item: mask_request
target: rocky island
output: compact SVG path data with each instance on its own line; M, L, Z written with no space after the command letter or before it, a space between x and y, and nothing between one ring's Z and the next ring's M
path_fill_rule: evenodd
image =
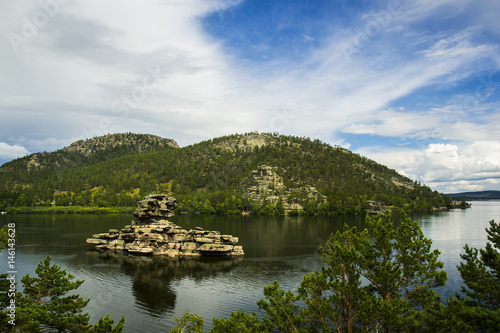
M164 194L154 194L146 196L143 200L138 202L138 208L132 213L136 218L129 225L125 225L121 230L111 229L106 233L96 234L86 240L87 243L95 245L96 249L125 251L131 253L157 255L173 257L227 256L240 256L244 254L242 246L235 246L239 239L230 235L222 235L217 231L209 231L199 227L188 231L165 219L174 216L173 210L178 206L176 199Z

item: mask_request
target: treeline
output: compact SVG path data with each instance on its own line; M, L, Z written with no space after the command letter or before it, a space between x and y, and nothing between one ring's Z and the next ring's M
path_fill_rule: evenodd
M113 206L132 206L145 195L154 192L166 192L178 199L181 211L220 214L247 212L258 214L282 214L286 205L299 204L302 209L291 212L298 214L365 214L368 200L414 211L426 211L439 207L448 207L451 203L451 198L400 175L395 171L366 158L339 147L333 147L318 140L284 135L247 133L243 135L232 135L206 141L179 149L171 149L139 154L130 154L94 163L81 157L77 168L57 168L58 160L45 163L48 167L38 170L22 171L14 170L18 160L4 165L0 170L0 207L32 206L39 205L72 205L108 207ZM311 196L297 191L282 195L280 200L255 199L249 195L248 188L256 184L251 172L263 165L269 165L282 178L287 189L291 190L306 186L315 187L322 196Z

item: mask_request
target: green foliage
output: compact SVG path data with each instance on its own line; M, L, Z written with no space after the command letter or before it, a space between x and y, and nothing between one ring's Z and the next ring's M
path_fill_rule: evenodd
M457 267L465 284L462 288L465 298L458 294L456 299L451 299L456 308L452 312L456 321L466 323L473 328L468 331L481 332L500 332L500 225L492 220L488 229L486 229L488 242L484 249L471 248L467 245L464 247L465 253L460 255L464 261Z
M264 287L264 294L267 300L261 300L257 302L258 306L265 311L267 317L263 319L266 326L276 329L280 332L296 332L302 329L304 325L304 317L302 314L302 309L295 303L300 300L300 296L295 294L291 291L283 291L277 281L275 281L271 284Z
M445 284L446 272L442 271L443 264L438 259L439 252L435 250L431 251L431 241L424 236L417 223L412 221L403 214L401 224L398 228L394 230L390 212L383 215L379 215L372 220L367 217L368 229L360 232L353 228L344 227L344 231L333 234L321 252L327 267L306 276L303 281L299 290L307 307L308 319L312 326L322 331L327 331L332 327L350 332L361 331L367 328L385 332L397 331L409 326L416 312L440 301L431 288ZM362 285L362 279L368 282Z
M4 225L0 230L0 251L6 248L7 248L8 244L9 235L8 234L8 229L9 229L8 225Z
M23 296L18 300L19 304L17 316L17 324L21 326L36 327L42 326L56 330L75 330L87 325L89 318L87 314L82 314L83 308L88 304L89 300L85 300L77 294L70 293L79 287L83 282L82 280L71 281L74 277L56 264L51 265L51 258L48 257L40 262L35 270L37 277L32 277L28 274L21 279L23 286Z
M361 330L367 324L366 317L367 312L362 307L370 298L368 287L362 287L361 282L360 264L363 259L363 254L359 252L359 248L362 243L366 246L370 246L368 231L358 232L355 227L350 229L345 226L343 232L338 231L326 244L326 248L320 247L323 259L328 264L321 272L317 271L305 276L301 284L299 291L306 306L305 314L311 326L320 331L333 331L333 327L338 331L346 331L355 332Z
M321 270L305 275L298 292L284 291L276 281L264 288L265 299L257 302L266 315L260 320L255 313L248 314L235 310L228 319L214 319L213 332L423 332L453 333L470 332L500 332L500 309L499 305L500 275L500 225L492 220L487 231L489 241L484 249L479 250L465 246L465 253L461 255L463 261L458 268L466 285L463 289L466 297L451 296L444 305L431 288L445 285L446 272L442 271L443 265L438 259L439 251L431 249L431 241L424 236L417 223L410 220L403 212L400 226L395 229L390 214L386 212L371 219L367 217L368 228L360 232L354 227L344 226L344 230L331 235L330 239L320 250L325 266ZM195 317L199 322L203 318Z
M214 327L209 331L212 333L231 333L235 332L244 333L250 333L269 332L270 328L265 325L260 319L259 320L254 312L249 314L241 311L236 311L232 313L230 317L226 319L222 318L220 319L214 318L213 321Z
M97 323L90 328L89 332L96 333L121 333L124 327L124 322L125 320L123 316L122 317L118 323L113 327L114 320L110 318L108 313L104 318L101 317Z
M303 206L299 214L364 214L369 200L410 210L429 210L435 207L448 207L451 203L451 198L400 175L395 171L340 147L333 147L318 140L273 134L249 134L233 135L214 139L178 149L165 147L144 141L144 149L133 149L133 145L110 146L87 156L71 151L63 150L51 153L33 155L10 162L0 167L0 206L12 207L83 206L104 207L130 207L147 194L159 191L166 184L180 203L179 210L183 212L200 212L208 214L223 214L240 211L258 214L281 215L285 211L284 202ZM251 172L262 165L271 165L291 192L277 201L264 203L251 197L248 192L249 187L256 184ZM315 187L321 196L312 196L298 189ZM247 144L253 137L266 143L260 147Z
M39 263L35 270L36 276L32 277L28 274L22 278L23 292L16 295L15 327L8 323L8 312L7 303L3 301L0 316L0 329L5 331L9 330L23 332L81 332L85 331L94 332L108 332L119 333L123 330L124 318L119 321L115 327L111 326L114 321L107 316L99 320L97 324L93 326L89 325L89 315L82 311L89 302L73 292L82 284L83 280L72 281L75 277L56 264L51 265L51 257L47 257ZM1 275L0 284L4 292L9 286L5 282L6 275Z
M324 247L320 248L326 267L305 276L297 293L282 290L277 280L264 288L265 299L258 302L258 306L266 313L262 321L253 314L233 313L229 319L214 321L216 328L213 332L229 332L232 327L238 328L238 318L244 322L245 332L384 332L415 332L432 331L433 325L439 324L441 328L452 328L440 315L452 313L453 307L445 308L431 288L444 285L446 278L446 272L442 271L443 264L438 260L439 251L431 249L431 241L424 236L417 223L413 222L402 213L401 225L394 229L390 213L377 215L373 220L367 218L368 228L360 232L355 227L351 228L345 226L343 231L332 235ZM470 327L462 323L453 327L458 330ZM455 308L462 305L455 303Z
M108 207L86 206L51 206L47 207L41 206L32 206L26 207L15 207L8 209L8 212L14 214L115 214L132 213L135 208L133 207Z
M459 270L466 287L462 287L462 291L469 297L468 301L478 306L493 310L500 309L500 253L498 252L500 248L500 225L493 220L490 223L490 228L486 230L488 234L488 242L485 249L480 249L470 248L467 244L464 248L466 252L460 256L464 261L458 267Z
M204 325L204 319L200 316L196 314L191 314L188 310L184 312L183 317L179 318L175 317L175 320L178 325L169 332L174 333L202 333Z

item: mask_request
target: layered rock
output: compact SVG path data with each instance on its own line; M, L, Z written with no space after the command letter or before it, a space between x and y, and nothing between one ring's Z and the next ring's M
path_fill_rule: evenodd
M163 194L152 194L147 196L142 200L138 202L138 206L132 214L140 220L147 220L151 218L160 217L171 217L175 214L173 211L178 205L176 199Z
M138 207L133 214L138 218L129 225L124 226L121 230L111 229L106 233L96 234L91 238L87 239L87 243L95 245L96 249L120 250L132 253L159 255L174 257L224 256L240 256L244 254L242 247L235 245L239 239L230 235L222 235L217 231L209 231L199 227L188 231L177 225L162 218L173 216L177 203L175 199L164 194L148 195L144 200L138 202Z
M246 189L247 195L250 199L262 202L266 199L271 205L275 205L281 200L284 206L286 214L293 210L302 210L304 207L294 198L308 198L311 200L315 200L319 203L326 202L327 198L314 187L308 186L289 188L284 183L283 177L279 176L276 171L278 168L265 165L260 165L257 169L252 171L252 178L255 185L249 186Z

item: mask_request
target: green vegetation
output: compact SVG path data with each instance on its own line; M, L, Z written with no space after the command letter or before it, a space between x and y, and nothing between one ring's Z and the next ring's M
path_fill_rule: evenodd
M21 279L23 286L23 293L16 293L15 297L7 297L11 283L6 274L1 274L2 300L2 309L0 313L0 327L1 331L24 332L105 332L120 333L124 328L124 317L113 327L114 320L107 315L99 320L95 325L89 325L90 315L82 313L89 301L82 298L77 294L72 293L83 283L83 280L72 281L74 277L56 264L51 265L51 258L47 257L39 263L35 271L37 277L32 277L28 274ZM10 311L9 307L11 300L15 300L15 312Z
M119 333L123 331L124 317L113 327L114 320L107 315L99 320L95 325L89 325L90 316L82 312L90 300L85 300L73 292L85 281L81 280L72 281L75 277L56 264L51 265L51 257L47 257L39 263L35 270L36 276L32 277L28 274L22 278L23 292L17 292L17 285L9 274L0 274L0 331L5 332L9 331L16 332L68 332ZM15 240L9 232L9 226L5 225L0 231L0 250L7 249L10 253L12 242L4 241L10 238Z
M413 222L403 214L401 225L394 230L389 213L387 213L368 220L368 229L361 231L348 227L332 236L321 251L326 267L305 276L297 292L283 290L277 281L264 288L265 299L256 303L265 314L261 317L236 310L227 318L215 319L211 332L412 332L498 332L500 328L499 288L500 284L499 270L500 266L500 226L492 221L488 238L493 244L488 243L486 249L479 251L465 247L467 253L461 256L466 261L458 267L467 286L463 290L466 296L450 297L445 305L431 288L444 285L446 280L442 262L438 261L439 250L431 250L431 241L424 236L417 223ZM203 318L187 312L182 318L176 320L178 325L172 332L203 332Z
M16 214L115 214L132 213L135 207L109 207L87 206L26 206L22 206L20 207L11 207L5 210L7 213Z
M129 150L131 146L101 145L97 153L93 154L90 146L83 150L90 155L82 155L81 150L64 149L53 153L36 154L7 163L0 168L0 210L5 210L9 207L72 206L131 207L144 196L153 192L165 192L176 197L180 203L178 211L211 214L239 214L246 211L255 214L322 214L326 215L345 214L366 214L369 204L379 207L396 207L414 211L426 211L450 206L451 198L400 175L395 171L366 158L339 147L333 147L318 140L273 134L248 133L243 135L233 135L206 141L185 148L174 149L170 146L157 146L143 142L150 150L141 149ZM269 166L274 182L266 184L259 183L257 172L263 166Z

